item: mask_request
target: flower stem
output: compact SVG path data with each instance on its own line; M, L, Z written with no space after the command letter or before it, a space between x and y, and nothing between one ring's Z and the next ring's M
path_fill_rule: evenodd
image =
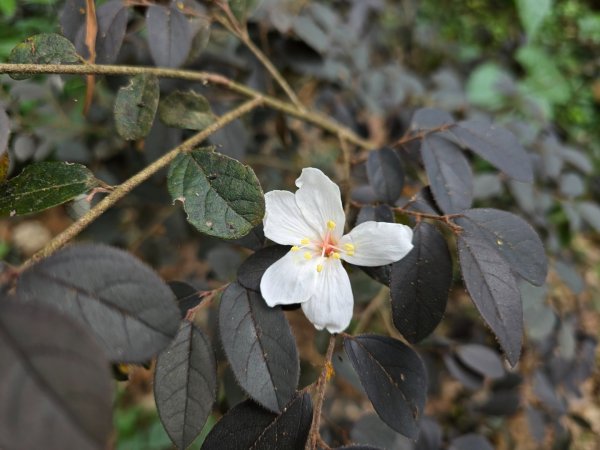
M149 178L158 171L172 162L181 152L190 151L209 136L229 123L251 111L262 103L262 97L258 97L246 102L222 116L206 128L188 139L136 174L121 184L115 187L114 190L78 220L51 240L46 246L22 264L23 269L41 259L49 256L62 247L86 228L96 219L137 186Z
M373 144L359 136L355 133L324 114L299 108L292 104L264 94L216 73L154 67L87 64L77 65L45 64L10 64L2 63L0 67L0 73L59 74L82 74L125 75L152 74L162 78L173 78L199 82L205 85L211 83L250 98L260 97L264 105L317 126L335 135L341 135L349 142L366 149L372 148Z
M321 415L327 382L333 370L331 364L336 339L336 335L331 335L329 341L328 348L325 357L325 362L322 370L316 385L315 403L313 411L313 417L308 441L305 448L308 450L315 450L320 440L320 436L319 432Z

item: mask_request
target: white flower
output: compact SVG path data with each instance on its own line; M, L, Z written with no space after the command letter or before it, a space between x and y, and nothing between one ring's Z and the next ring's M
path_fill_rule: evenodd
M340 260L363 266L378 266L391 263L404 257L412 248L412 229L405 225L370 221L362 223L344 236L345 215L342 205L339 187L320 170L306 167L295 183L299 189L294 193L280 190L268 192L265 196L266 204L266 215L264 221L264 235L278 244L292 246L291 250L267 269L262 278L260 286L263 297L269 306L301 303L304 313L318 330L325 328L332 333L342 332L349 325L353 312L353 296L349 278Z

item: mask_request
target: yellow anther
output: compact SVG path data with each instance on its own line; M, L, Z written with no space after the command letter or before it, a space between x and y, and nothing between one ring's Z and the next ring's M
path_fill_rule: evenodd
M292 249L290 250L295 252L299 250L300 248L298 246L294 246L291 248Z
M307 238L304 238L300 241L301 245L308 245L310 242L311 241Z
M334 252L330 255L335 259L340 259L340 254L338 252Z
M317 272L321 273L320 272L322 271L323 267L321 264L317 265L316 268Z
M347 243L343 245L346 252L354 252L355 248L355 246L353 244Z
M334 221L330 220L327 223L327 228L331 230L335 229L336 225L336 223Z
M307 261L308 260L312 259L312 254L310 252L306 252L304 253L304 257Z
M354 256L354 252L355 254L354 250L348 250L350 251L346 251L346 254L349 256Z

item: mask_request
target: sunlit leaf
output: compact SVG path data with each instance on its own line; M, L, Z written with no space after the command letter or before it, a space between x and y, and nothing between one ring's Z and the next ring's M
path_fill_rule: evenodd
M97 181L89 170L84 166L79 164L60 162L40 162L28 166L17 176L0 185L0 216L24 215L44 210L67 202L97 186Z
M262 221L265 210L264 196L258 180L252 169L233 159L213 151L209 147L178 155L171 165L168 176L168 187L173 199L181 201L188 216L188 221L203 233L227 239L234 239L244 236L256 225Z
M80 61L79 57L72 43L65 37L52 33L34 35L28 38L13 49L9 57L9 62L15 64L69 64L76 63ZM22 80L30 77L30 74L9 74L13 79Z

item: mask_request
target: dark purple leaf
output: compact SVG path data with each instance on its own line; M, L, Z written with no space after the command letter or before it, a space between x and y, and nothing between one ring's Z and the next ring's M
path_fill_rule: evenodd
M491 124L482 120L469 120L460 122L450 129L450 133L458 144L469 149L490 163L510 177L518 181L533 182L533 173L531 160L527 152L512 133L505 128Z
M177 335L169 347L158 355L154 379L154 394L160 419L171 439L179 449L187 448L202 430L204 424L210 414L217 395L217 378L215 357L210 343L200 330L189 322L185 321L181 326Z
M466 366L453 354L445 354L443 357L444 364L451 375L466 387L473 390L479 389L483 386L484 378L478 373Z
M168 283L168 285L175 295L177 304L179 308L182 319L186 317L189 310L197 306L202 300L200 293L196 288L186 283L178 281L172 281Z
M544 441L546 430L544 415L541 411L533 407L528 406L525 410L528 421L530 433L537 443L540 444Z
M466 287L473 301L483 318L499 340L509 362L513 367L517 362L520 356L523 327L523 313L520 292L511 271L511 267L498 252L485 241L477 237L466 233L458 236L457 243L461 268Z
M367 221L385 222L394 223L394 213L388 205L378 205L376 206L369 205L361 207L356 219L355 226Z
M344 347L379 417L389 426L398 432L410 438L416 438L418 434L418 422L423 412L426 398L427 384L427 376L424 364L416 352L400 341L389 337L373 335L363 335L344 339Z
M193 36L186 16L175 7L168 8L161 5L151 5L148 9L146 14L147 32L147 37L151 55L154 61L157 66L172 67L179 67L185 62L190 52Z
M501 359L497 353L486 347L478 344L467 344L456 347L456 351L457 357L461 360L464 365L483 376L493 379L502 378L505 374L504 366Z
M0 300L0 449L35 449L60 450L69 448L102 450L107 447L112 428L113 385L107 359L95 340L77 323L47 307L26 305L3 296Z
M432 108L421 108L414 113L410 126L411 130L416 132L433 129L454 124L455 122L452 116L448 112Z
M419 436L416 443L415 442L414 450L440 450L442 447L443 432L441 427L436 421L429 417L423 417L420 423L420 427Z
M547 274L548 264L544 247L539 237L532 227L523 219L511 213L495 209L472 209L465 212L464 216L456 219L456 223L463 228L464 234L472 236L482 240L504 257L515 273L531 283L539 286L543 284Z
M494 450L492 446L489 442L484 436L477 434L467 434L459 437L452 440L450 444L449 450Z
M243 262L238 271L238 281L244 288L260 292L260 282L265 271L274 263L285 255L289 251L289 247L276 245L272 245L258 250Z
M473 192L473 177L468 161L460 149L453 143L436 135L432 135L423 139L421 150L423 160L432 193L437 205L446 213L457 213L469 208L472 202Z
M128 19L128 9L123 0L110 0L99 7L96 12L98 29L96 43L96 62L102 64L110 64L115 61L121 48L125 35Z
M177 333L180 317L173 293L154 271L126 252L102 245L79 245L68 247L32 266L21 274L16 290L21 300L38 305L48 305L72 317L90 331L98 340L111 360L115 362L144 362L166 347Z
M355 443L376 447L366 447L369 448L395 449L400 450L412 450L412 443L410 439L395 431L382 421L377 414L372 413L368 413L361 416L352 427L350 434L350 439Z
M221 341L232 370L240 386L256 401L271 411L280 412L295 393L299 377L299 361L295 341L283 312L279 307L269 308L258 293L246 289L239 284L233 282L222 295L219 311L219 326Z
M216 424L207 437L201 450L245 450L249 449L262 450L280 449L303 450L309 433L312 420L312 406L310 394L305 393L296 397L285 407L280 415L276 415L262 408L249 400L235 406Z
M438 207L432 194L430 186L424 186L418 193L413 196L409 202L405 207L410 210L423 213L439 215L443 215L443 213Z
M414 343L418 342L430 334L440 322L445 310L452 277L452 260L445 239L434 226L422 221L414 230L413 241L414 248L401 260L392 264L390 284L393 320L395 326L409 342Z
M379 201L393 205L400 195L404 184L404 172L402 162L396 151L388 147L383 148L370 152L366 164L368 180L376 193Z

